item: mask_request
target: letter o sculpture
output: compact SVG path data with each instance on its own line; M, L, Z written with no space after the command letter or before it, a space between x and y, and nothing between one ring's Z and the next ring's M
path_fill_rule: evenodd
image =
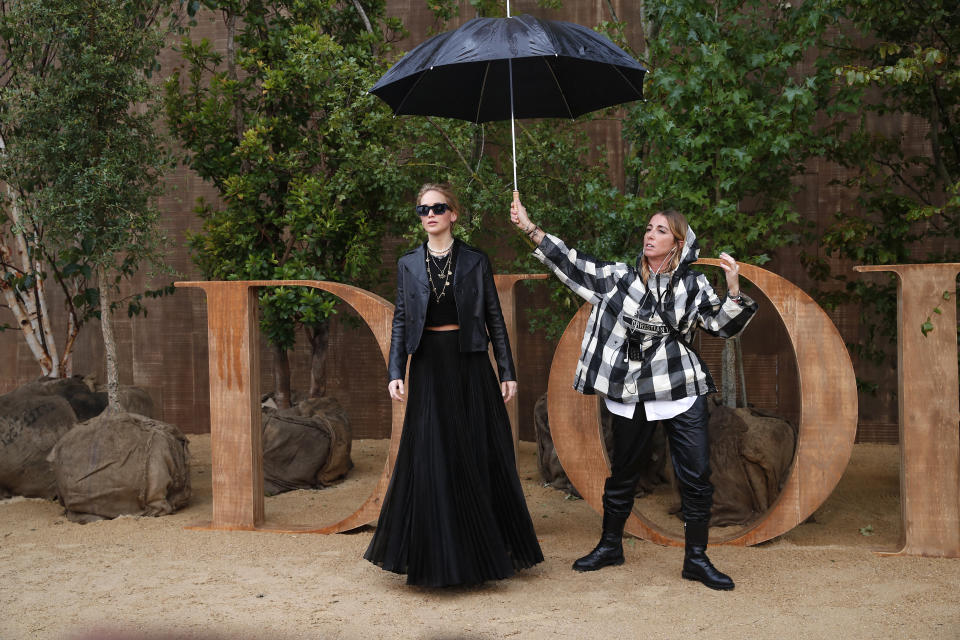
M847 466L855 439L858 413L855 375L845 344L828 315L801 289L778 275L756 266L740 264L740 273L758 287L772 303L785 325L797 360L801 398L801 416L796 447L790 473L780 494L770 509L746 529L718 542L733 545L753 545L769 540L790 530L808 518L830 495ZM591 307L585 304L567 326L555 353L548 380L548 414L552 436L558 457L570 480L590 506L602 514L602 491L609 469L600 429L596 397L576 393L570 383L575 364L579 356L581 339ZM626 525L628 533L659 544L681 546L684 541L673 537L634 510ZM720 266L719 259L700 259L697 264Z

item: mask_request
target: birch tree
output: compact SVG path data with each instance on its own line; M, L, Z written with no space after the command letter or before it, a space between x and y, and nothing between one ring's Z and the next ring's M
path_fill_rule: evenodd
M0 98L0 179L4 184L0 250L3 297L45 375L59 377L71 374L71 350L82 324L99 316L105 345L110 406L117 408L116 345L112 330L111 311L126 301L131 312L138 310L143 293L119 300L118 285L145 264L159 264L162 239L158 226L159 179L168 163L156 127L158 109L157 93L148 76L157 68L156 58L164 42L160 22L169 15L165 3L112 0L25 0L0 6L0 46L2 50ZM61 288L68 316L67 333L60 350L51 327L49 301L51 285Z

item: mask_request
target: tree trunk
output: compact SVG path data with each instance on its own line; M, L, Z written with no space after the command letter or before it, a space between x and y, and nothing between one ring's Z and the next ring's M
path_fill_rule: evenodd
M323 397L326 392L326 358L329 347L329 339L330 321L328 320L313 327L305 327L311 347L311 364L310 397Z
M46 289L42 265L38 258L33 265L36 280L33 288L36 299L36 307L39 317L39 324L45 349L51 360L51 367L54 377L61 377L62 370L60 357L58 353L50 316L46 300ZM35 253L40 254L39 249ZM66 353L64 357L68 357Z
M648 65L652 64L650 60L650 55L649 42L654 35L647 17L645 0L640 0L637 4L643 39L643 62Z
M68 322L66 339L64 347L64 354L60 363L60 373L59 377L68 378L73 376L73 367L72 352L74 344L79 332L79 328L75 313L72 309L67 312L67 320Z
M291 405L291 378L288 351L282 347L274 346L275 364L274 376L275 380L275 394L274 399L279 409L288 409Z
M722 381L721 388L723 405L734 409L737 405L736 383L737 379L737 364L735 344L733 343L732 339L724 340L724 345L722 353L722 370L721 375Z
M236 35L238 16L232 9L227 9L225 19L227 31L226 53L227 69L228 78L233 82L237 82L239 78L237 67ZM240 99L235 99L233 107L233 123L236 136L236 145L240 145L243 139L243 134L245 130L242 105ZM245 173L248 169L249 160L244 156L242 160L242 166Z
M744 362L741 345L742 345L740 335L731 340L735 342L736 360L736 366L738 374L740 397L740 402L739 406L743 407L747 407L747 397L745 379Z
M8 233L13 237L14 244L12 249L5 244L6 238L0 239L0 290L17 323L32 354L39 365L44 376L60 377L60 363L47 309L42 266L38 259L33 260L27 242L27 226L20 217L18 194L8 183L6 187L8 202L5 212L10 224ZM10 283L8 278L16 278L29 273L34 275L34 284L30 289L17 291ZM0 134L0 155L6 155L5 139ZM34 250L39 255L39 247Z
M15 289L5 278L0 278L0 292L3 296L4 301L12 313L28 347L40 367L42 375L49 376L56 376L52 361L45 349L39 336L37 323L31 322L28 311L24 308L23 295L18 295ZM0 261L6 261L7 250L5 246L0 245ZM2 272L3 277L9 275L14 277L18 275L15 271L4 268Z
M107 380L106 384L108 400L108 411L115 412L120 412L118 387L119 387L116 344L112 325L110 289L106 269L102 266L98 266L97 271L100 300L100 319L105 351Z
M358 0L353 0L353 5L361 17L366 29L368 33L373 34L374 32L371 24L363 8Z

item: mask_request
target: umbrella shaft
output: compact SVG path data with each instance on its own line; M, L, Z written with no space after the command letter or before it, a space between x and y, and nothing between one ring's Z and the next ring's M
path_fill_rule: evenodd
M509 87L510 97L511 123L512 156L513 158L513 175L514 191L518 191L517 180L516 140L515 131L514 104L514 92L512 72L512 60L508 60Z
M514 192L518 192L517 178L516 143L515 129L513 83L512 72L512 60L508 60L509 76L510 105L511 111L511 133L512 147L513 169L513 178ZM510 0L506 0L506 17L511 18L510 4Z

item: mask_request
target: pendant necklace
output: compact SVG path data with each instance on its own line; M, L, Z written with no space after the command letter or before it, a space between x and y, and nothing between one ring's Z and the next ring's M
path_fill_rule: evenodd
M453 269L452 250L453 242L444 250L435 252L427 245L428 255L425 259L429 283L436 301L438 304L445 294L448 286L450 283ZM438 287L434 280L433 273L431 266L431 256L434 260L434 264L438 273L440 281L442 281L442 287ZM442 257L438 258L433 253L441 254Z

